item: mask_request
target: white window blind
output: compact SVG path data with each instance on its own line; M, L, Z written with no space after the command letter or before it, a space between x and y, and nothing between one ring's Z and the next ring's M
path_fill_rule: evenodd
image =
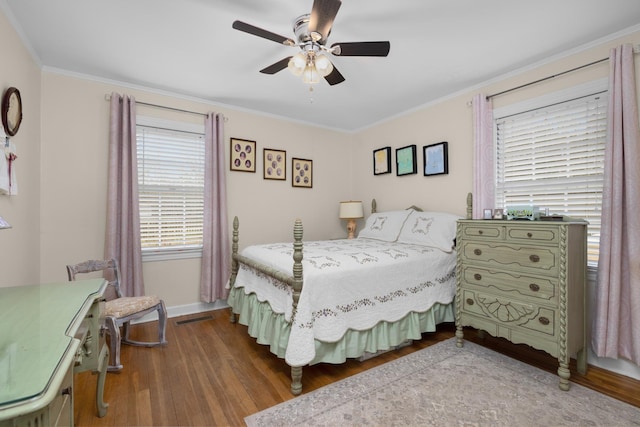
M549 213L581 218L588 221L588 264L597 265L601 221L600 217L602 196L604 164L604 152L606 136L607 94L603 92L496 119L496 205L503 208L516 205L531 205L549 209Z
M168 129L150 126L137 125L137 143L141 240L143 253L161 253L199 249L202 245L204 193L204 137L202 133Z

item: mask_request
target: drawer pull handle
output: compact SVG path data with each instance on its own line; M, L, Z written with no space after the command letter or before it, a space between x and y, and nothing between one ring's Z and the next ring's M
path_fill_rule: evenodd
M474 303L473 299L469 298L467 298L466 301L467 305L471 305L470 306L474 305Z
M473 251L475 255L480 256L482 253L483 252L479 249L474 249L474 251Z
M549 325L550 321L547 317L541 317L540 316L539 321L542 325Z
M483 230L479 230L478 233L480 235L484 234L483 233Z
M540 286L534 283L531 283L529 286L530 290L534 292L538 292L540 290Z
M482 279L482 275L478 273L475 273L474 275L474 279L478 281L480 281Z
M527 237L531 238L532 236L533 238L533 234L530 232L528 232L527 235Z
M537 255L530 255L529 257L530 261L534 262L535 263L540 261L540 257Z

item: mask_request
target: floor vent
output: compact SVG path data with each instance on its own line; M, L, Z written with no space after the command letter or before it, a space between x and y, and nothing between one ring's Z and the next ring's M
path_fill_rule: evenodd
M178 321L176 321L176 324L179 325L190 323L207 320L212 319L213 319L213 316L209 315L208 315L206 316L205 316L194 318Z

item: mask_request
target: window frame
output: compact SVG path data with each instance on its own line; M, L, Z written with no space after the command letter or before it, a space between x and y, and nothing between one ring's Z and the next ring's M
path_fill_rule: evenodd
M571 101L571 100L600 93L608 94L608 78L602 78L566 89L546 94L541 96L494 109L493 114L493 157L496 162L496 168L494 172L494 188L498 188L497 181L497 149L498 135L497 122L502 119L511 116L527 112L532 110L541 109L552 105ZM595 270L597 269L597 263L591 262L587 262L588 268ZM494 203L497 204L498 195L496 191Z
M176 247L156 248L142 248L142 261L147 262L182 259L199 258L202 256L202 244L198 245L193 245ZM136 116L136 127L140 126L163 129L174 131L201 134L204 139L205 129L204 123L200 124L190 123L140 115Z

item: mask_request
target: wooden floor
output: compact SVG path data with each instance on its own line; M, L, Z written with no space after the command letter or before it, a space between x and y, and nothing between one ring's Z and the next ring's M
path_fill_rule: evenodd
M105 400L109 405L107 415L103 418L96 417L95 400L96 376L88 372L75 375L75 424L81 426L242 426L244 417L292 398L290 391L290 370L284 362L271 354L266 346L260 345L247 335L247 327L229 323L229 310L221 310L169 319L167 327L168 347L148 348L123 346L121 356L124 367L122 373L108 373L105 389ZM363 362L351 361L341 365L322 364L303 368L303 393L313 390L454 336L454 325L444 324L436 333L424 334L423 339L410 346ZM640 381L592 367L585 376L580 376L572 365L572 381L597 390L640 407ZM556 373L557 366L554 358L524 345L513 345L504 340L487 336L483 341L472 331L466 331L466 338L541 368ZM153 339L156 326L154 322L132 326L132 338Z

